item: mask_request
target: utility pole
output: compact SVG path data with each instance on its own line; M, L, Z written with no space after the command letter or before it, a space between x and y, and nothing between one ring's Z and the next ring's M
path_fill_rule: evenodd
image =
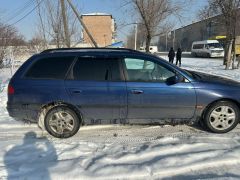
M106 48L106 36L108 35L104 34L104 45Z
M135 27L135 50L137 50L137 38L138 28L138 24L136 22Z
M173 32L173 49L175 49L175 29Z
M96 48L97 47L98 47L97 43L96 42L87 28L85 24L82 20L79 14L79 13L72 3L71 0L67 0L70 6L74 12L82 26L86 32L90 39Z
M70 38L69 33L67 20L66 13L65 5L64 0L60 0L61 4L62 15L63 19L64 30L65 36L65 42L67 47L70 48L71 46Z
M168 51L168 33L166 33L166 51Z

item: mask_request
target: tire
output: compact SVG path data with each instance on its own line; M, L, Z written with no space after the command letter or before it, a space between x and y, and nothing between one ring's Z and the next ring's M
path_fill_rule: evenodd
M74 111L70 108L67 106L62 105L54 107L48 111L45 117L44 122L45 128L49 134L57 138L68 138L73 136L77 133L80 128L80 120L78 116L75 111Z
M197 57L197 54L194 52L193 52L191 54L193 57Z
M204 117L203 121L206 128L210 131L216 133L226 133L232 130L233 129L238 125L239 121L239 108L235 103L228 101L220 101L211 105L207 110Z

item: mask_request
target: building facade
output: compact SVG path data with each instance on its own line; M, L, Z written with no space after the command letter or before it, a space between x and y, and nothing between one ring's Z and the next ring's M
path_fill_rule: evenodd
M177 29L169 33L168 35L160 37L159 44L159 48L160 46L161 50L166 50L170 48L170 47L174 47L175 50L179 47L184 51L190 51L191 49L192 43L195 41L200 41L212 39L216 39L226 37L226 31L225 27L223 23L223 19L222 15L218 15L201 21L195 22L191 24ZM236 31L236 35L239 36L240 34L240 21L237 22ZM240 17L240 9L238 12L238 17Z
M98 45L100 47L104 47L110 45L115 42L116 34L116 30L115 21L112 16L113 15L102 13L93 13L89 14L83 14L81 17L88 30L91 34ZM91 40L85 30L83 30L83 42L88 45L91 46L93 46L93 44Z

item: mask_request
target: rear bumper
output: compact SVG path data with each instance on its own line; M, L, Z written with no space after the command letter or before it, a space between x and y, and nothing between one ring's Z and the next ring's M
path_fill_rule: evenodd
M12 105L8 103L7 104L7 109L9 116L15 119L16 120L26 120L28 117L26 112L22 107L21 105Z
M26 106L18 104L13 104L7 103L7 109L9 116L18 121L25 121L27 120L33 122L33 123L37 123L37 120L38 112L37 112L33 110L31 110Z

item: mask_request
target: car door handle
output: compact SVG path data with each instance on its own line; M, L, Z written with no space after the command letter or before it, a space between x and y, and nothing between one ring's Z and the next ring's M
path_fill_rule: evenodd
M79 94L82 93L82 90L74 89L73 90L72 88L71 93L75 94Z
M145 92L141 90L131 90L131 93L134 94L143 94Z

